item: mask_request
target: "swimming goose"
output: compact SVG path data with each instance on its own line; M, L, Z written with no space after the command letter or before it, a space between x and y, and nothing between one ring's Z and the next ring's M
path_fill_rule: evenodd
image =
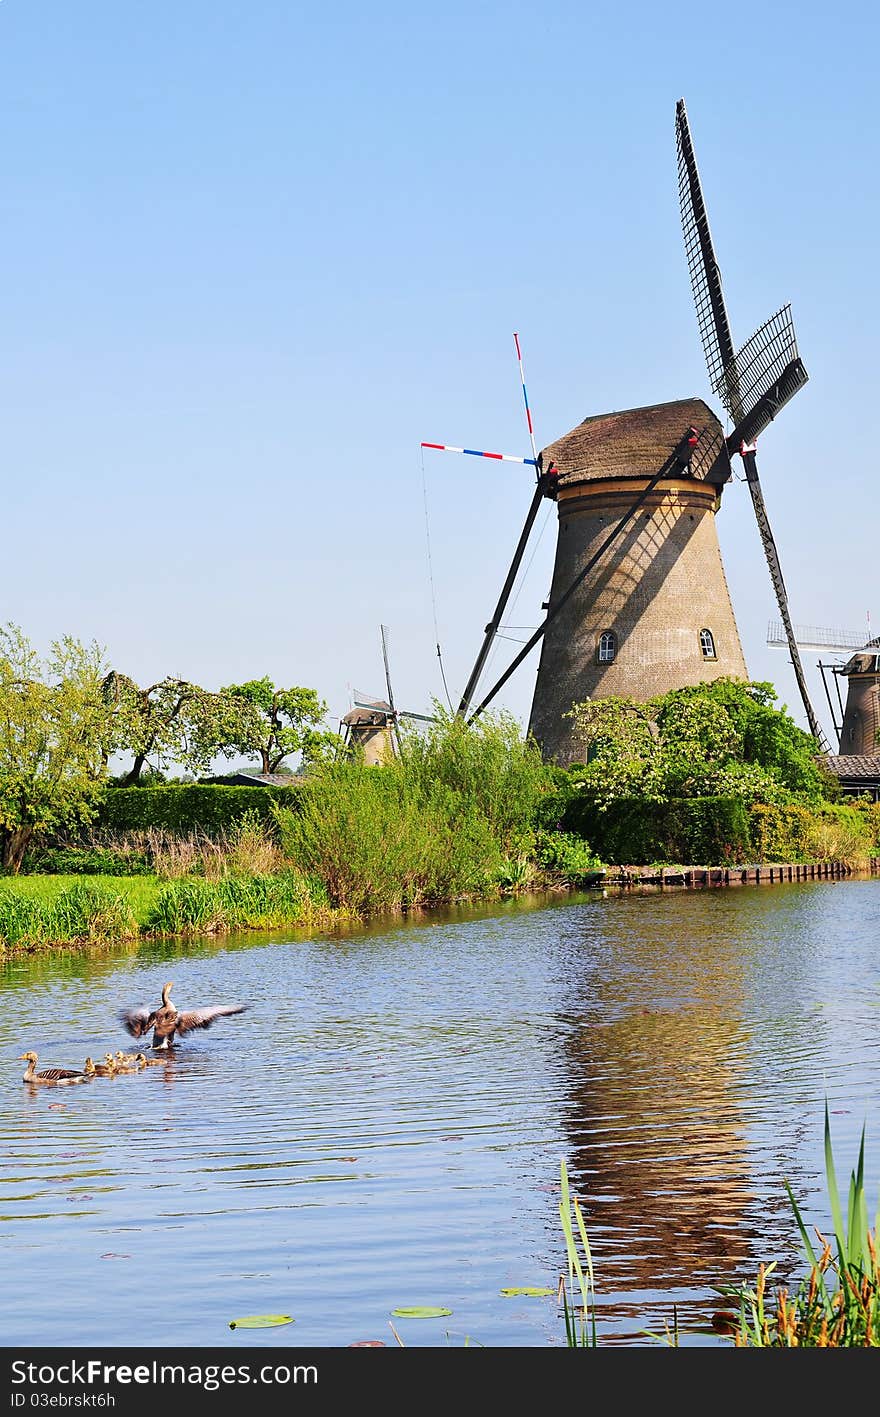
M151 1010L143 1007L120 1011L119 1019L134 1037L141 1037L152 1028L153 1034L151 1047L166 1050L174 1045L177 1035L183 1036L192 1030L210 1027L217 1018L244 1013L246 1005L215 1005L180 1012L169 998L174 982L169 982L163 987L161 1005Z
M88 1076L112 1076L116 1069L115 1060L106 1061L109 1055L105 1055L105 1061L97 1063L94 1062L90 1055L86 1057L84 1065L84 1073Z
M128 1055L117 1052L115 1059L115 1071L122 1073L133 1073L139 1071L143 1065L141 1059L145 1059L143 1054L133 1055Z
M28 1067L23 1077L23 1081L28 1083L54 1085L67 1085L86 1082L91 1079L82 1071L57 1068L48 1068L36 1073L35 1069L38 1056L35 1052L29 1051L19 1057L28 1062Z

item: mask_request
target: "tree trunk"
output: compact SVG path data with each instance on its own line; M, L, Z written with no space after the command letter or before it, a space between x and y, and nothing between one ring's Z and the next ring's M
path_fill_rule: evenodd
M135 756L132 767L123 779L120 785L126 787L134 785L138 780L146 761L146 754L139 754Z
M2 864L4 869L13 874L18 874L28 845L34 833L33 826L24 826L7 831L3 839L2 850Z
M260 749L262 761L262 772L267 775L271 770L269 752L265 747Z

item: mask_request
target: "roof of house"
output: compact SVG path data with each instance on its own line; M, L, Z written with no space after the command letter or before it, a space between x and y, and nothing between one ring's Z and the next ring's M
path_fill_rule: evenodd
M238 771L233 773L202 779L205 783L220 785L251 786L289 786L298 784L303 780L301 775L276 772L265 773L255 770L251 771Z
M720 485L731 478L730 461L719 419L701 398L690 398L588 417L570 432L543 449L541 458L546 469L552 460L556 465L562 483L625 477L646 477L656 473L692 425L702 434L691 460L690 471L694 477Z
M840 755L826 754L823 758L830 771L842 781L853 782L864 782L866 786L873 784L880 784L880 755Z

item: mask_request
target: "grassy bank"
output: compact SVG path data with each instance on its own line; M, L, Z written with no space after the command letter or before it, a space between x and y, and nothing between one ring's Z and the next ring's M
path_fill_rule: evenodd
M35 875L0 879L0 949L7 952L30 951L61 945L113 943L145 937L179 936L330 922L334 913L311 894L302 875L289 871L264 876L228 876L220 879L190 878L164 880L157 876L93 876Z

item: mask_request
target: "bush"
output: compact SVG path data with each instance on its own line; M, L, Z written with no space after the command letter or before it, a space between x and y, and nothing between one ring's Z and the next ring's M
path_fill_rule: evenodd
M785 862L839 860L857 862L869 857L876 846L875 832L880 816L858 805L832 804L816 808L796 804L780 805L761 804L751 807L750 826L754 852L759 861ZM866 804L866 808L872 808L877 804Z
M153 868L149 853L145 850L123 850L95 845L91 846L39 846L28 851L22 865L22 874L82 875L127 876L137 874L151 874Z
M463 802L453 790L436 785L429 795L400 760L377 768L357 759L325 765L314 772L299 794L296 811L276 805L275 814L284 853L300 871L323 882L331 905L359 916L457 898L483 891L501 868L503 854L487 820L472 803Z
M684 864L733 864L747 860L751 851L748 813L740 798L705 797L676 799L660 804L625 798L613 801L603 811L587 793L572 799L563 819L563 828L589 841L593 849L604 862L617 865L637 865L661 862Z
M271 804L288 802L298 787L250 787L215 784L176 784L154 787L110 788L99 809L98 827L119 832L144 831L157 828L180 834L200 832L213 835L230 830L245 813L251 812L272 829L274 822Z
M536 845L536 857L540 866L553 875L559 876L573 885L595 876L596 872L601 872L605 869L583 837L568 832L544 830L538 833Z

